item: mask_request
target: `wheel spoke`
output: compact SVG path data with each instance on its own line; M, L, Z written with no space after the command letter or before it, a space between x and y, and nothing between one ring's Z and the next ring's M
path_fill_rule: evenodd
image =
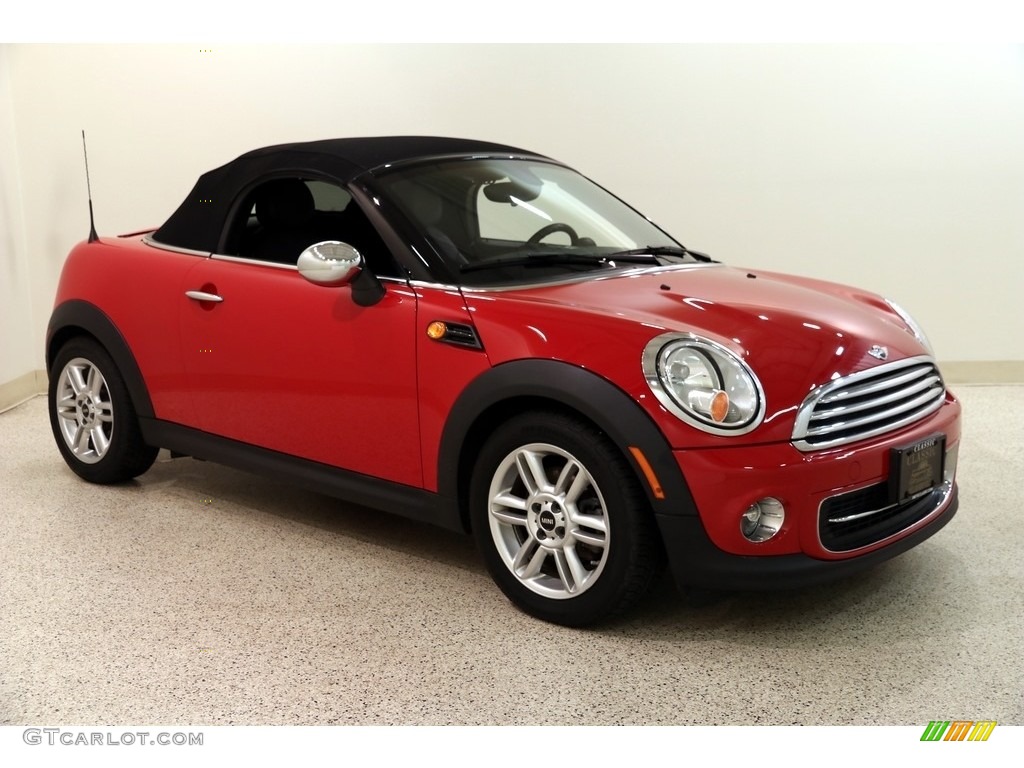
M62 404L58 406L58 414L60 418L73 421L76 421L77 411L74 404Z
M91 429L90 433L92 437L92 441L97 455L101 456L104 455L110 443L109 439L101 427L98 425Z
M521 574L522 579L529 579L538 575L541 571L544 562L548 555L548 551L538 545L537 549L526 568Z
M585 576L585 570L572 548L554 551L554 555L557 569L560 579L566 592L573 593L579 589Z
M571 531L573 537L578 541L596 547L603 548L607 545L603 534L598 534L578 528Z
M526 514L507 509L496 509L492 508L491 515L495 518L505 523L513 525L525 526L527 522Z
M588 572L579 557L579 556L573 547L566 547L563 551L574 581L576 588L579 588L587 578Z
M516 554L512 564L513 571L522 579L528 579L537 575L540 571L547 554L546 550L539 546L533 538L527 538L523 543Z
M535 539L529 538L523 541L512 561L512 570L517 571L523 567L533 549L536 544Z
M81 366L70 366L67 370L67 379L73 390L75 395L80 395L87 391L88 387L85 380L83 378Z
M108 402L100 402L96 404L97 410L97 415L100 421L103 422L109 423L113 421L112 407L112 403Z
M577 514L569 516L574 525L585 527L603 534L607 533L607 526L603 517L594 515Z
M522 450L516 456L516 464L519 475L526 487L529 494L549 489L541 457L535 451Z
M566 460L554 485L553 492L560 495L565 495L575 480L579 476L581 468L577 462L570 460Z
M585 470L578 462L569 460L565 464L554 486L554 493L563 495L566 503L573 504L590 483L588 475Z
M555 557L555 561L558 573L564 588L568 592L572 592L573 588L571 582L571 573L569 570L564 553L561 550L554 553Z
M589 477L581 466L565 494L565 500L567 504L575 504L581 493L590 485Z
M527 502L526 500L514 495L509 491L505 491L498 494L493 498L493 502L508 508L525 511L527 507Z
M73 440L73 452L80 455L85 453L88 451L89 439L89 431L79 424L76 428Z
M88 393L97 399L103 383L102 375L101 377L98 370L94 365L88 369L86 377L86 385Z

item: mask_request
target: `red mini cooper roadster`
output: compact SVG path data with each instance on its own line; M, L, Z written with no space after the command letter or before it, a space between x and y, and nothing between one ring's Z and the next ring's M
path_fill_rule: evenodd
M946 389L923 332L905 311L882 297L841 285L761 271L731 268L686 247L604 189L555 160L507 146L449 138L391 137L317 141L258 149L204 175L175 213L157 230L83 242L66 259L46 340L51 423L58 447L72 470L88 481L112 484L148 470L159 449L286 477L311 489L460 531L473 531L496 584L525 612L559 624L584 625L622 611L644 594L666 557L678 584L730 589L793 587L857 572L913 547L939 530L956 512L960 405Z

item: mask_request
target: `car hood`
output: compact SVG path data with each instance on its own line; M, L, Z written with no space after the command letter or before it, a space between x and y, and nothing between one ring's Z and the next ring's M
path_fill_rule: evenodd
M664 332L690 332L715 340L743 357L761 380L769 407L765 423L787 421L791 425L795 409L812 389L835 378L881 364L869 351L874 347L885 347L888 362L928 353L899 316L877 295L833 283L751 269L741 269L712 264L651 270L639 270L558 285L486 291L463 291L493 365L517 358L543 356L564 360L596 371L630 391L639 402L649 393L640 371L640 357L646 342Z

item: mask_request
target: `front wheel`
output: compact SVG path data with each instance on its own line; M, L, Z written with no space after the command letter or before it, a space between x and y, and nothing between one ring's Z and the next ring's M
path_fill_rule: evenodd
M51 426L58 447L65 461L74 472L89 482L105 484L128 480L146 471L154 462L159 449L146 445L142 439L135 411L123 379L109 355L98 343L88 337L71 339L60 350L55 358L48 390L48 401Z
M475 469L470 491L473 531L492 577L510 600L529 614L548 621L578 627L606 619L630 607L647 591L660 565L661 551L646 498L624 457L603 433L586 423L559 413L537 412L522 415L500 427L485 444Z

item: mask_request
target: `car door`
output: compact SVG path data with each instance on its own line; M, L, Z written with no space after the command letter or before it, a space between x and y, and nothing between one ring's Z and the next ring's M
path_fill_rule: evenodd
M397 278L386 279L386 290L378 303L361 307L352 299L352 286L326 287L310 283L295 269L296 247L272 242L270 251L283 250L276 261L216 254L196 265L186 278L188 296L183 295L180 319L184 366L194 405L194 428L255 446L422 488L417 398L415 340L416 298L405 281Z

